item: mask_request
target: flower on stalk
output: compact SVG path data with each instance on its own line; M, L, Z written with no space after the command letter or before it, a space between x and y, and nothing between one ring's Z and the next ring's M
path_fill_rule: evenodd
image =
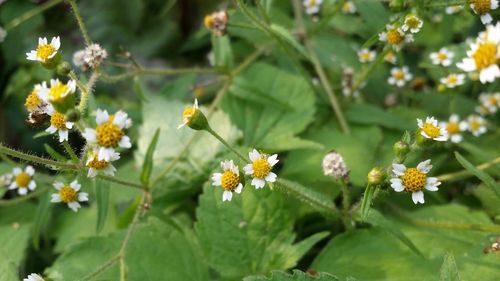
M446 128L447 131L451 141L455 143L458 143L462 141L463 137L461 133L467 129L467 123L464 121L460 121L459 116L456 114L452 114L450 117L448 122L442 122L438 125L442 128Z
M481 22L484 24L489 24L493 19L491 15L490 16L490 11L493 10L497 9L499 5L499 1L497 0L470 0L470 6L474 13L480 16Z
M487 131L485 119L477 115L473 114L474 115L470 115L467 119L467 128L473 135L477 137L483 134Z
M125 112L120 110L110 116L106 110L98 109L96 113L96 123L97 125L95 129L90 128L86 128L83 134L83 136L89 144L97 145L98 151L98 160L110 162L116 153L115 151L118 147L123 148L130 148L132 145L129 137L125 135L124 130L130 128L132 124L132 121Z
M185 109L182 113L182 123L176 128L178 129L183 128L181 127L187 126L195 130L203 130L208 128L209 127L208 122L205 115L203 114L199 108L197 99L195 99L193 106L189 106L185 108Z
M349 67L344 67L342 73L342 84L341 82L342 88L342 94L347 97L359 97L360 93L359 90L357 90L353 89L354 83L354 71L353 69ZM364 82L358 87L361 88L365 86L365 82Z
M249 157L252 162L251 164L247 164L244 168L245 174L250 175L253 177L251 184L253 186L257 189L263 188L266 182L272 183L276 181L277 175L272 172L272 168L279 162L277 154L269 155L259 153L255 148L249 153Z
M32 191L37 187L36 183L33 179L33 177L35 173L35 169L31 166L27 166L24 171L20 168L18 167L14 168L12 173L13 177L13 180L9 187L9 191L17 188L19 196L20 195L26 195L28 192L28 190Z
M403 191L412 193L412 199L415 204L424 203L424 195L423 190L426 189L430 191L436 191L438 190L437 186L441 184L436 177L428 177L427 174L431 169L432 165L430 164L431 160L429 159L418 164L416 168L406 168L406 166L402 164L393 164L393 173L397 176L390 180L392 188L397 192L401 192Z
M460 85L463 85L464 83L465 75L463 74L457 74L451 73L453 74L450 74L446 77L441 78L440 81L442 84L446 85L446 87L450 88L454 88Z
M47 102L49 102L58 112L64 113L68 110L74 107L76 98L75 99L76 83L74 80L70 80L65 84L58 80L60 79L50 79L50 88L43 87L39 93L40 97Z
M87 176L91 178L96 177L100 173L110 176L115 176L116 168L110 162L120 159L120 154L116 152L112 153L110 157L109 161L102 160L98 160L99 150L100 149L94 148L87 154L87 158L86 165L89 168Z
M306 13L310 15L315 14L316 14L319 12L321 4L322 4L323 0L303 0L303 4L306 10Z
M391 69L391 75L388 79L388 83L391 85L395 85L398 87L403 87L407 82L411 80L413 76L409 71L408 67L404 66L405 67L399 68L395 67Z
M418 33L422 27L423 25L423 21L415 15L407 15L405 18L402 28L403 31L407 32L408 30L412 33Z
M28 60L38 61L44 64L49 64L56 56L61 45L59 37L53 37L49 44L47 38L43 38L39 38L38 43L36 50L33 50L26 54Z
M88 201L88 193L80 192L81 185L75 180L68 185L66 185L60 182L55 182L53 185L58 192L51 195L51 202L56 203L62 202L67 204L69 208L76 213L81 206L79 202L83 202Z
M493 114L497 112L498 108L500 108L500 92L498 93L481 93L479 97L480 107L484 109L483 111L484 115L489 114Z
M413 36L410 34L405 34L403 30L400 28L393 25L387 25L386 27L386 31L383 32L379 34L379 40L383 42L387 42L390 46L392 46L394 50L399 51L402 47L404 43L409 43L413 41Z
M353 2L354 1L345 1L341 8L342 12L342 13L347 14L353 14L357 12L357 8Z
M232 201L233 192L240 193L242 192L243 186L240 179L238 166L234 165L233 160L226 160L221 162L221 167L224 173L214 173L212 177L212 186L221 186L224 191L222 197L223 201Z
M66 121L65 115L61 113L54 110L51 110L46 114L50 115L50 124L51 124L45 131L51 134L58 132L59 136L59 142L68 141L68 136L69 132L73 127L73 122Z
M332 151L323 157L322 166L324 175L333 177L337 179L342 179L348 182L350 172L346 165L344 160L342 156L338 153L334 151Z
M420 129L420 134L424 137L428 139L432 139L436 141L446 141L448 138L448 133L445 127L442 127L438 126L438 121L433 117L427 117L424 123L422 120L417 118L417 122L418 126Z
M375 59L376 55L376 51L373 51L369 49L365 48L363 48L357 52L358 57L360 62L363 63L371 62Z
M498 64L498 61L500 57L500 21L494 26L489 24L486 28L486 32L480 33L475 43L470 44L470 50L466 52L468 57L463 59L462 62L457 63L457 67L467 72L475 72L479 73L479 80L483 83L494 82L496 78L500 78L500 68Z
M44 94L43 93L46 89L46 83L44 82L41 84L36 84L33 89L31 93L26 97L25 102L25 106L28 112L29 112L28 123L33 124L37 124L37 116L47 116L47 114L53 110L52 106L45 100L43 98Z
M29 274L25 279L24 277L23 281L45 281L40 275L33 273L31 274Z
M453 57L454 57L454 53L443 47L438 52L434 52L430 54L430 57L434 65L441 65L446 67L451 65Z
M445 13L449 15L458 13L459 12L463 9L464 6L462 5L454 5L446 7L445 12Z
M211 14L205 16L204 20L204 24L206 28L212 31L213 31L216 36L222 36L226 34L227 30L227 24L229 17L227 11L223 10L224 11L218 11Z

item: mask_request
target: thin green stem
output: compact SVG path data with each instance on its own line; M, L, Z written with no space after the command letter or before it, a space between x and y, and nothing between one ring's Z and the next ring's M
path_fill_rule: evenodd
M5 30L8 31L18 26L24 22L39 14L44 12L45 11L62 2L64 1L62 0L50 0L26 12L20 16L15 18L11 21L5 25Z
M239 152L235 149L228 143L218 134L210 127L209 127L205 130L208 132L217 139L225 146L241 159L242 159L243 162L248 163L249 163L249 160Z
M0 200L0 206L5 206L14 205L22 202L27 201L33 198L35 198L43 194L47 191L48 191L48 188L39 188L32 192L27 194L27 195L14 198L15 199L4 200Z
M385 57L391 50L391 48L387 47L385 49L369 67L364 71L361 74L355 81L352 88L352 92L354 92L358 90L366 80L367 78L376 68L379 65L383 62Z
M472 176L473 176L473 174L467 170L466 170L461 171L437 176L438 180L442 182L451 181L455 181L466 178ZM500 164L500 157L498 157L494 159L485 163L484 163L477 166L475 167L480 170L485 170L498 164Z
M347 183L343 180L340 180L341 191L342 195L342 212L345 228L349 230L352 229L350 210L350 195Z
M82 18L77 4L75 0L67 0L71 7L72 7L74 15L85 41L86 45L90 45L93 43L92 42L89 35Z
M98 268L94 271L92 272L77 281L87 281L92 279L115 264L115 262L119 260L120 258L120 256L116 255L111 258Z
M77 164L67 163L52 160L32 155L17 151L13 149L8 148L1 144L0 145L0 153L16 158L39 164L48 166L49 168L56 167L64 168L69 169L77 169L79 168Z
M171 76L185 74L215 74L217 70L206 68L200 68L197 67L193 68L182 68L178 69L158 68L144 68L136 69L132 71L116 75L110 75L102 72L102 79L108 82L116 82L130 78L135 76L146 75L158 75Z
M96 177L98 177L104 180L126 186L142 190L143 190L147 189L142 185L141 184L127 181L118 179L118 178L100 174Z

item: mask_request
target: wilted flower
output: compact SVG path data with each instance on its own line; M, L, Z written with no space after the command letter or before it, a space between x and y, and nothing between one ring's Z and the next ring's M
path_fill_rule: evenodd
M66 205L76 213L81 206L79 202L83 202L88 201L88 193L80 192L81 185L75 180L68 185L66 185L60 182L55 182L53 185L58 192L51 195L51 202L56 203L62 202L68 204Z
M232 201L233 192L240 193L242 192L243 186L240 179L238 166L234 165L233 160L226 160L221 162L221 167L224 173L214 173L212 177L212 186L221 186L224 190L222 198L223 198L223 201Z
M406 32L407 31L409 30L411 33L415 33L419 32L423 25L423 21L415 15L407 15L405 19L402 28L402 30Z
M45 100L43 99L43 95L42 91L46 90L46 83L44 82L41 84L36 84L33 89L31 93L26 97L25 102L25 107L29 113L28 123L35 124L37 120L35 120L37 116L46 115L53 110L52 106Z
M316 14L319 12L321 4L322 4L323 0L303 0L303 4L306 9L306 13L311 15L312 14Z
M470 115L467 119L467 128L473 135L477 137L483 134L487 131L486 125L486 121L482 117L472 114L474 115Z
M383 42L387 42L390 46L392 46L394 50L399 51L402 47L404 43L409 43L413 41L413 36L410 34L405 34L403 30L393 25L387 25L386 27L386 31L379 34L379 40Z
M353 88L354 80L354 71L353 69L349 67L345 67L344 69L343 67L342 78L342 92L344 96L348 97L352 96L357 97L361 94L358 90L354 90ZM364 81L363 84L359 86L361 87L365 86L364 85Z
M393 164L393 173L397 176L391 179L391 186L396 192L400 192L404 191L408 192L412 192L412 199L415 204L424 203L424 196L423 189L426 189L430 191L436 191L438 190L437 186L441 184L436 177L428 177L427 174L431 169L432 165L430 164L431 160L429 159L418 164L416 168L406 168L406 166L402 164Z
M362 63L371 62L375 59L376 55L376 52L366 48L363 48L357 52L359 60Z
M454 88L460 85L463 85L465 77L465 75L463 74L457 74L451 73L453 74L450 74L446 77L441 78L440 81L442 84L446 85L446 87L450 88Z
M489 12L498 8L499 4L499 0L470 0L470 6L472 10L473 10L475 14L479 15L483 24L487 24L491 22L493 19L490 14Z
M50 63L52 59L54 59L57 54L60 47L60 37L53 37L50 43L48 43L47 38L39 38L38 43L38 47L30 52L26 54L28 60L38 61L44 64Z
M109 161L102 160L98 160L99 150L100 149L94 148L88 153L87 157L86 166L89 168L87 176L90 177L96 177L100 173L110 176L115 176L116 168L110 162L120 159L120 153L115 152L110 155Z
M443 47L438 52L434 52L430 54L430 58L431 58L433 64L437 65L441 65L446 67L450 65L451 65L453 57L454 57L454 53Z
M227 11L223 10L225 11L218 11L213 13L209 15L206 15L204 19L204 24L206 28L213 31L215 35L220 36L222 36L226 34L227 30L227 24L229 17Z
M249 153L249 157L252 162L251 164L247 164L244 168L245 174L250 175L253 177L251 185L255 186L256 189L263 188L266 182L272 183L276 181L277 175L274 173L272 171L273 166L279 162L277 154L269 155L259 153L255 148Z
M0 188L8 186L12 183L13 177L13 175L9 173L10 174L5 174L0 176Z
M436 141L446 141L448 138L448 134L446 130L446 128L438 126L438 121L433 117L427 117L424 123L421 119L417 119L418 126L420 129L420 134L424 137L428 139L432 139Z
M452 114L450 117L448 122L441 122L439 126L442 128L446 128L446 129L451 141L455 143L458 143L462 141L463 137L460 133L467 129L467 123L464 121L460 121L459 116L456 114Z
M28 192L28 190L34 190L37 186L35 181L33 179L35 172L34 168L31 166L27 166L24 171L20 168L17 167L13 169L12 176L13 174L13 180L9 186L9 190L18 189L18 194L21 195L26 195Z
M39 275L34 273L27 275L27 278L24 278L23 281L46 281Z
M352 14L356 13L357 9L357 8L353 2L354 1L345 1L341 9L344 14Z
M349 171L342 156L338 152L332 151L326 155L323 159L322 164L323 172L325 176L331 176L337 179L342 179L346 181L349 179Z
M391 69L391 75L388 79L388 83L391 85L395 85L398 87L403 87L407 82L411 80L413 76L409 71L408 67L404 66L405 67L399 68L395 67Z

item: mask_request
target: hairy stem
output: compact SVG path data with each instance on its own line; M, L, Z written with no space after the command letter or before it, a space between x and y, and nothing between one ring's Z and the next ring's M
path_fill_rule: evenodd
M72 7L75 18L81 31L83 37L87 46L91 44L92 44L92 42L89 35L82 18L77 4L75 0L67 0L71 7Z

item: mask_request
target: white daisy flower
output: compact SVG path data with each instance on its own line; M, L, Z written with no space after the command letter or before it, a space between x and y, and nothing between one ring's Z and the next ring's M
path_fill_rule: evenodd
M69 132L73 127L74 123L73 122L65 121L65 115L52 109L46 114L50 115L50 124L51 124L45 131L51 134L58 132L59 136L59 142L68 141L68 136Z
M39 275L34 273L27 275L27 278L24 278L23 281L44 281L44 279Z
M397 56L393 53L395 52L390 51L384 56L384 60L394 65L397 63Z
M391 69L391 75L388 79L388 83L391 85L395 85L398 87L402 87L409 81L413 78L412 74L409 71L408 67L404 66L405 67L399 68L395 67Z
M454 5L446 7L445 12L445 13L449 15L458 13L462 10L464 6L462 5Z
M412 33L417 33L419 32L423 25L423 21L415 15L409 15L405 17L404 23L402 27L402 30L405 31L405 32L409 30Z
M38 61L42 63L46 63L56 56L61 44L59 37L53 37L50 43L48 43L47 38L39 38L38 43L38 47L30 52L26 54L28 60Z
M362 63L372 62L375 58L376 56L376 52L366 48L363 48L357 52L359 60Z
M98 160L99 149L94 148L88 153L87 157L86 166L89 168L87 176L90 177L96 177L100 173L110 176L115 176L116 168L110 162L120 159L120 154L116 152L110 155L110 161Z
M446 128L438 126L438 121L433 117L427 117L424 123L421 119L417 119L418 126L420 129L420 134L424 137L428 139L432 139L436 141L447 141L448 137L448 133L446 129Z
M19 196L20 195L26 195L28 192L28 190L32 191L37 187L36 183L33 179L33 177L35 173L35 169L31 166L27 166L24 171L20 168L17 167L13 169L12 176L13 174L13 180L9 187L9 191L17 188Z
M472 114L474 115L470 115L467 119L467 128L473 135L477 137L483 134L487 131L485 119L479 116Z
M223 201L231 201L233 196L233 192L240 193L242 192L243 186L240 179L238 166L234 165L233 160L226 160L221 162L221 167L224 173L214 173L212 177L212 186L221 186L224 190L222 198Z
M404 43L408 43L413 42L413 36L410 34L405 34L403 30L393 25L387 25L386 27L386 31L383 32L379 34L379 40L383 42L387 42L390 46L392 46L394 50L399 51L402 47Z
M430 54L430 57L434 65L441 65L446 67L451 65L452 64L452 60L454 56L454 53L448 50L447 48L443 47L438 52L434 52Z
M277 175L274 173L272 171L273 166L277 164L279 161L276 154L269 156L265 154L261 154L255 149L249 153L249 157L252 162L251 164L247 164L244 168L245 174L250 175L253 177L251 185L255 186L256 189L263 188L266 182L272 183L276 181Z
M465 75L463 74L457 74L451 73L453 74L450 74L446 77L441 78L440 81L442 84L446 85L446 87L450 88L454 88L456 87L464 84Z
M176 128L179 129L187 125L191 122L191 118L199 108L197 99L195 99L193 106L190 106L185 109L182 114L182 123Z
M390 178L391 186L396 192L401 192L403 191L412 193L412 199L415 204L424 203L424 195L423 190L426 189L430 191L436 191L439 189L437 187L441 184L436 177L428 177L427 174L431 169L432 165L430 164L431 160L429 159L418 164L416 168L407 168L402 164L393 164L393 173L397 176L391 179Z
M497 0L470 0L470 7L474 12L475 14L479 15L482 23L485 24L489 24L493 19L490 13L491 10L493 10L497 9L499 5L499 1Z
M60 182L55 182L53 185L58 192L51 195L51 202L56 203L62 202L68 204L66 205L76 213L81 206L79 202L83 202L88 201L88 193L80 192L81 185L75 180L68 185L66 185Z
M342 13L347 14L353 14L357 12L357 8L353 2L354 1L345 1L341 8L342 12Z
M105 161L110 162L116 153L115 149L119 147L122 148L130 148L132 145L129 137L125 135L124 130L129 128L133 123L126 113L120 110L113 115L109 115L107 111L105 110L98 109L96 113L96 125L97 123L96 129L86 128L83 134L82 134L89 144L97 145L99 150L97 159L100 161L104 160Z
M322 4L323 0L303 0L303 4L306 10L306 13L310 15L315 14L316 14L319 12L321 4Z
M46 88L42 87L40 90L39 94L42 99L48 102L54 103L58 103L64 101L67 96L75 93L76 89L76 81L70 80L65 84L58 80L60 79L50 79L50 88Z
M493 114L497 112L498 108L500 108L500 93L489 93L491 94L486 93L482 93L479 97L480 106L485 109L484 110L484 114Z
M481 83L490 83L495 81L495 79L500 77L500 68L498 64L498 61L500 57L500 21L494 26L489 24L486 28L486 32L480 34L476 40L476 42L471 44L471 49L467 53L468 57L463 59L461 63L457 63L457 67L467 72L478 72Z
M456 114L452 114L450 117L448 122L441 122L438 127L445 128L452 142L457 143L461 142L463 139L463 137L461 133L466 130L467 130L467 123L464 121L460 121L459 116Z

